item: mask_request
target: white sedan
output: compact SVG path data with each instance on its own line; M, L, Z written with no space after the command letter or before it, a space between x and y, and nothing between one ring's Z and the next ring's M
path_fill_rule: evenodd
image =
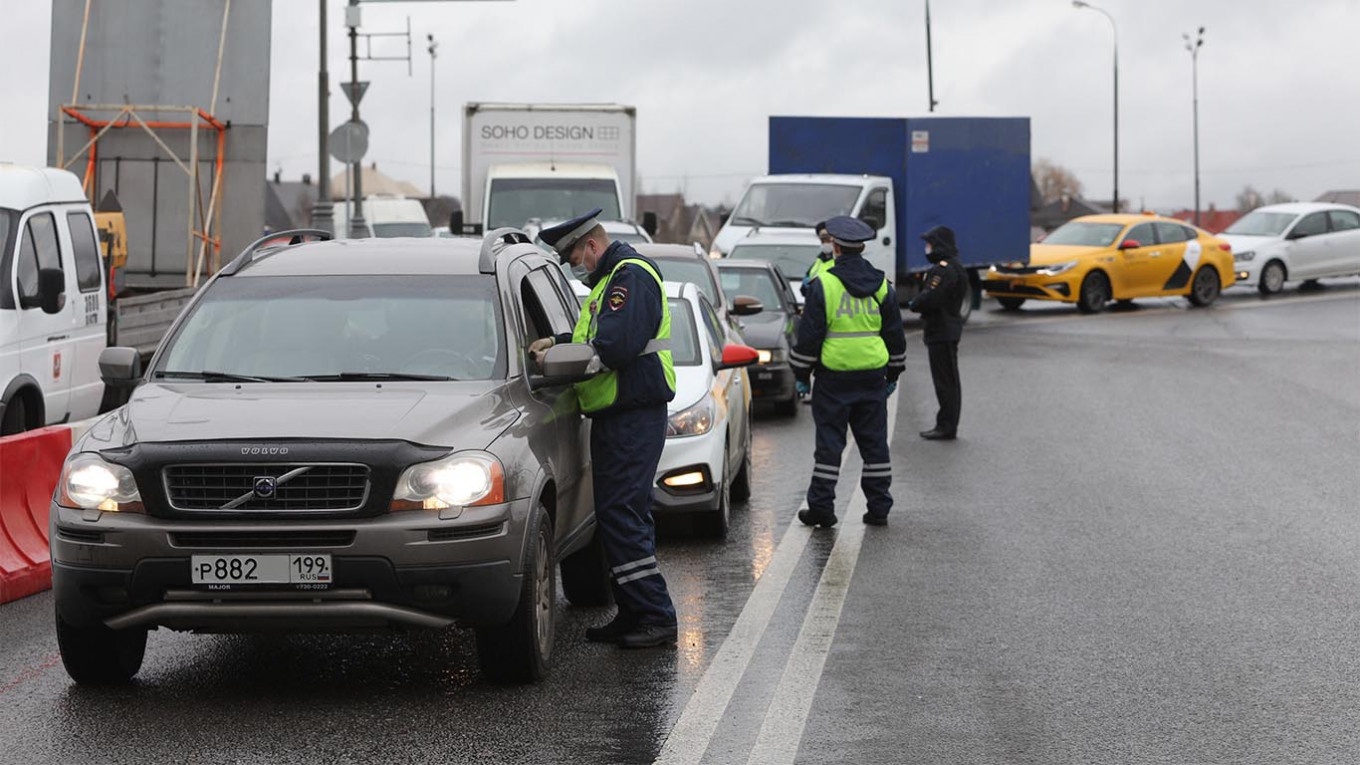
M695 513L695 529L707 536L725 537L729 524L731 500L748 498L751 488L751 391L746 366L757 362L757 350L725 342L726 332L714 308L694 284L665 282L671 315L671 344L676 376L676 396L668 406L667 438L655 477L654 506L658 513Z
M1360 275L1360 209L1332 203L1289 203L1260 207L1241 218L1219 235L1231 245L1235 260L1237 285L1255 286L1263 294L1279 293L1287 281L1301 281L1308 285L1321 278Z

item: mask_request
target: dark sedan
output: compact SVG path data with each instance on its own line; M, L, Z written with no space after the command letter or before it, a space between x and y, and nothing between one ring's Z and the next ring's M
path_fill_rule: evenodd
M789 281L777 265L763 260L738 260L724 259L717 262L722 288L726 293L753 297L762 304L763 310L758 314L741 318L740 330L744 344L758 349L759 363L750 368L753 401L773 404L780 413L796 416L799 407L795 387L795 379L788 361L789 350L794 343L795 326L798 315L798 304Z

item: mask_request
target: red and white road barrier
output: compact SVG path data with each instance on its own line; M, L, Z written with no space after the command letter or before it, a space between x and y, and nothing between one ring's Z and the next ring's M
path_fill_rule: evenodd
M0 438L0 603L6 603L51 588L51 573L48 540L49 508L64 460L74 441L81 436L93 421L54 426Z

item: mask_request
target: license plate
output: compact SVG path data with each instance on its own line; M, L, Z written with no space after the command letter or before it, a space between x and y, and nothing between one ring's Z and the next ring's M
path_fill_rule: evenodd
M327 554L249 554L245 555L196 555L191 557L191 582L196 585L328 585L332 579L331 555Z
M758 372L756 376L758 381L768 381L773 379L774 375L770 372Z

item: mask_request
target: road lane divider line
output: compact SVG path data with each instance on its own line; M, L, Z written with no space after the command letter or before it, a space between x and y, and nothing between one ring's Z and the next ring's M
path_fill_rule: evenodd
M704 755L740 681L744 674L811 536L811 529L795 521L790 523L769 564L763 572L731 630L705 671L655 761L656 765L697 765ZM800 509L807 508L805 501Z
M747 761L749 765L792 765L796 758L816 691L820 684L860 553L866 528L861 517L868 505L861 486L856 485L832 550L820 578L801 628L770 703L756 741ZM888 440L891 444L897 417L897 399L890 397L888 408Z

